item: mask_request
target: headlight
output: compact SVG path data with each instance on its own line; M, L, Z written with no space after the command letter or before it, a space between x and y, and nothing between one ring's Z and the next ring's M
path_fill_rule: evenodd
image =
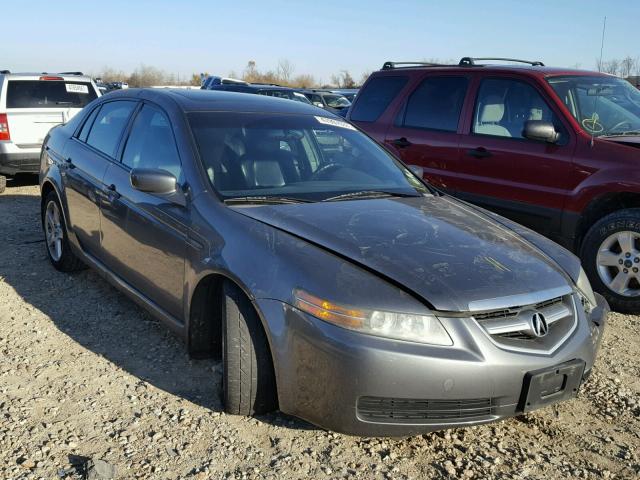
M302 290L297 289L293 291L295 298L295 306L299 309L322 320L347 329L363 333L387 338L417 342L435 345L451 346L453 343L447 332L435 315L429 314L423 315L353 308L336 304L327 300L312 295Z
M585 310L589 312L596 307L597 303L596 299L589 281L587 275L581 267L579 277L576 283L576 286L583 299L583 304L586 300Z

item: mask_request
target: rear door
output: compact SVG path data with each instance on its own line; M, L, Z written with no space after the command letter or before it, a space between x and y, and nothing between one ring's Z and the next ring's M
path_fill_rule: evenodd
M138 102L121 100L101 104L92 111L75 137L67 143L65 151L65 163L61 166L64 189L67 200L70 227L76 235L83 249L96 258L103 260L100 237L100 204L106 193L103 182L103 178L109 164L114 160L124 129Z
M481 205L547 235L559 230L562 210L574 182L572 158L575 147L575 139L552 102L548 101L544 92L535 84L524 78L504 75L479 78L474 94L474 107L467 119L466 132L460 143L460 161L455 180L455 187L460 197ZM524 123L528 120L540 120L552 122L561 134L561 139L556 145L523 138Z
M121 161L111 164L105 176L104 182L109 192L108 197L102 205L102 245L106 258L105 262L110 270L175 318L182 320L184 268L189 217L187 207L176 204L163 196L140 191L132 187L129 174L133 168L161 169L167 171L175 176L180 185L184 182L181 162L168 116L158 107L146 102L136 115L129 134L122 150Z
M419 166L423 169L425 178L436 187L454 191L454 178L458 159L462 122L460 121L470 81L466 75L444 74L427 74L415 88L401 107L386 133L384 142L390 150L395 150L406 164Z
M66 122L85 106L98 96L90 82L82 81L65 81L60 77L43 76L38 79L25 80L19 79L9 79L7 85L6 100L7 116L12 140L18 147L25 148L40 146L49 130L54 126Z

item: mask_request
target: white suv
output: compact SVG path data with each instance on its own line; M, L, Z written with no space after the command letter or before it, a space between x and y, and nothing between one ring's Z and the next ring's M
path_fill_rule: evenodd
M85 76L78 72L55 74L12 73L3 69L0 73L0 193L5 189L6 175L12 176L18 173L35 173L39 171L41 145L48 131L54 126L66 122L76 114L86 105L100 95L98 88L89 76Z

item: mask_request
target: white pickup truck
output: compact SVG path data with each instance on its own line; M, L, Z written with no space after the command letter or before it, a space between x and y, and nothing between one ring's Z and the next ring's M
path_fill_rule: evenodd
M83 75L79 72L68 72L60 74L14 73L0 69L0 194L4 190L6 183L6 176L12 176L18 173L35 173L39 171L41 145L48 131L54 126L66 122L76 114L86 105L100 95L98 88L89 76Z

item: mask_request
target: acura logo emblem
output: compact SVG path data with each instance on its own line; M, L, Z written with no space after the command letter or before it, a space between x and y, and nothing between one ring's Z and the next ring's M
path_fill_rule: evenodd
M531 325L531 329L537 337L544 337L548 332L548 324L543 314L539 312L535 312L532 316L530 321Z

